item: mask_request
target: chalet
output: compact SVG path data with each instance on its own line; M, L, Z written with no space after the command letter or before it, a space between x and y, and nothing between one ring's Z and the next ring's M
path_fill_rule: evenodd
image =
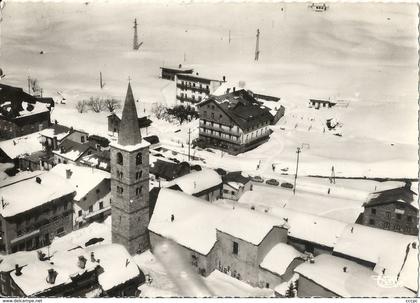
M196 75L190 74L176 74L176 99L178 104L189 105L195 107L197 103L201 102L205 99L211 94L225 81L225 77L223 77L223 80L217 80L209 78L199 76L198 73Z
M336 105L338 103L328 100L314 99L310 99L309 103L309 107L316 108L314 109L326 108L330 108Z
M178 67L160 67L161 71L161 78L169 80L174 81L176 76L179 74L191 74L193 73L193 69L191 68L186 68L179 64Z
M268 95L266 94L256 93L252 90L246 86L245 82L241 81L237 82L225 82L218 87L212 94L214 96L220 96L234 92L238 91L245 90L259 103L263 106L268 108L273 118L272 119L271 124L274 125L284 116L285 110L284 106L281 103L281 98L274 96Z
M108 131L113 133L114 134L118 134L120 127L121 117L121 113L119 112L114 112L106 118L108 118ZM148 117L144 116L142 117L138 117L139 128L142 129L146 128L147 129L152 123L152 122Z
M236 171L234 172L230 172L222 177L223 181L223 191L222 195L224 199L229 199L233 200L238 201L244 192L251 190L251 182L250 178L243 175L241 171Z
M19 137L46 129L50 124L50 116L51 104L47 103L41 102L31 95L24 92L22 88L14 87L0 83L0 138L5 139L9 139Z
M73 187L67 180L56 175L50 172L40 172L40 173L16 182L3 184L1 188L1 208L0 212L1 228L0 250L8 254L18 251L35 249L49 244L52 239L56 236L60 236L72 231L73 221L72 201L75 194Z
M135 296L137 292L137 287L144 282L144 275L139 269L123 246L115 244L102 244L86 247L77 246L68 250L58 251L50 255L47 249L43 250L23 252L6 256L0 266L0 291L3 296L12 297L83 297L81 298Z
M98 169L68 164L58 164L50 171L69 181L73 186L76 193L73 199L73 222L74 230L94 221L102 222L111 212L110 181L110 174Z
M273 117L267 107L263 106L245 90L240 90L220 96L213 96L202 102L198 106L198 110L200 115L199 132L199 138L196 144L208 147L214 147L235 155L254 148L264 143L269 139L270 131L268 126L271 124Z
M419 209L417 194L410 189L412 183L408 182L405 186L376 192L370 195L368 202L364 206L364 211L359 221L363 225L389 230L410 235L418 235Z
M200 171L195 171L185 175L177 178L167 183L166 187L169 187L173 185L177 185L184 193L206 200L211 202L216 200L221 197L222 187L223 186L222 179L218 173L211 169L204 169Z
M395 279L394 284L391 288L389 283L391 282L388 277L380 275L370 269L360 265L355 262L329 255L319 255L310 261L297 266L295 270L299 275L297 294L299 298L308 297L320 297L324 298L333 297L377 297L415 297L416 293L410 290L399 283Z

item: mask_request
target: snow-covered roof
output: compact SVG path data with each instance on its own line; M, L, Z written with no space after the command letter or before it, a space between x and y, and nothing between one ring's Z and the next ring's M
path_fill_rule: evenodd
M181 177L175 179L168 183L168 187L176 184L181 188L183 192L192 195L221 184L222 180L221 176L215 171L211 169L206 169L206 168L199 171L195 171Z
M266 211L268 215L271 215L275 217L287 219L288 224L290 227L288 233L289 236L299 239L319 244L328 247L334 247L339 237L347 224L343 222L328 218L307 213L301 212L286 208L284 208L285 203L280 201L278 206L273 206L260 205L256 203L254 204L251 197L258 197L259 192L249 191L243 194L239 200L239 204L247 207L254 205L257 211Z
M25 252L31 256L27 258L28 263L18 265L22 266L21 275L17 276L14 270L10 275L20 289L28 296L35 295L38 293L43 292L53 287L60 285L64 285L72 282L72 277L94 270L99 264L91 261L90 256L83 249L79 248L74 250L57 252L52 256L50 260L42 261L37 258L35 260L33 256L37 251ZM53 269L58 273L54 284L47 283L46 277L47 279L49 269ZM85 268L78 267L78 262L79 256L83 256L86 260ZM4 257L10 259L6 262L10 263L14 262L14 254Z
M0 188L14 184L20 182L24 180L33 178L41 174L45 173L45 171L23 171L16 174L16 175L11 177L7 177L6 179L0 181Z
M166 238L172 239L179 244L194 250L204 255L208 254L216 242L216 227L219 221L226 215L227 209L213 205L207 202L182 192L164 188L162 188L159 193L153 213L149 225L149 230ZM171 215L175 216L173 222L171 222Z
M65 126L60 125L56 124L53 124L52 126L41 131L40 134L42 136L50 138L57 137L57 140L60 141L70 134L71 129Z
M47 172L39 175L36 177L29 179L7 186L2 189L0 194L4 201L5 207L0 209L0 214L4 217L9 217L24 212L61 197L75 192L71 183L51 172ZM38 178L42 179L40 183L35 180Z
M30 134L20 137L3 141L0 142L0 148L10 159L14 159L21 155L26 154L30 154L42 150L42 146L39 139L40 137L39 131L34 133Z
M96 245L85 248L85 250L90 256L90 252L94 252L95 259L100 259L100 265L104 271L99 275L98 279L99 283L104 291L107 291L136 277L140 274L139 268L130 255L124 246L117 244L110 244L106 245Z
M49 110L50 104L43 103L39 102L33 103L29 103L24 101L23 100L22 105L23 110L19 112L19 116L15 117L18 118L38 114L44 112L48 112Z
M110 173L98 169L81 166L77 166L72 164L59 164L51 169L51 172L63 178L65 178L73 185L76 192L76 196L74 198L75 201L79 201L87 194L105 179L110 179ZM70 172L70 177L66 178L68 169Z
M225 233L253 244L255 245L259 245L269 232L276 226L287 228L284 220L276 217L266 215L258 212L243 208L234 208L229 210L217 226L218 230Z
M418 237L406 235L398 233L356 224L346 226L334 248L334 252L350 256L359 259L374 263L376 264L375 271L380 272L385 269L387 275L397 275L403 265L406 254L406 250L409 244L415 242Z
M403 287L391 287L385 284L387 278L376 275L373 271L368 268L346 259L324 254L322 254L314 258L314 263L305 262L296 267L295 272L311 280L341 297L414 297L416 294ZM346 273L344 270L346 267ZM384 281L382 285L380 283Z
M260 265L263 268L275 273L279 275L283 275L286 271L291 262L295 259L300 257L301 253L291 246L284 243L278 243L267 253Z
M90 144L88 143L82 143L76 142L68 139L64 139L60 146L59 150L57 150L53 151L53 153L67 159L71 161L77 161L88 149L92 148Z

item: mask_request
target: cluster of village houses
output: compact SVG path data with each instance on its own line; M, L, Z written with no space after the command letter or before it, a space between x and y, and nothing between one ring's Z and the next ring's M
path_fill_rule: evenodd
M0 267L0 293L5 296L137 296L137 287L145 281L143 273L132 260L132 256L155 247L167 239L174 240L197 272L205 277L216 270L256 287L273 289L278 296L285 296L292 284L298 296L343 297L355 296L386 297L412 297L417 293L418 215L417 195L409 182L380 182L360 203L360 210L347 222L306 211L304 202L300 209L285 207L273 197L271 206L263 205L267 200L260 183L239 171L229 172L167 159L160 154L164 148L156 136L142 137L141 130L153 123L149 118L138 116L130 83L122 112L112 113L108 118L108 131L114 135L106 138L50 121L50 111L54 104L49 98L37 99L17 88L0 84L0 132L0 162L15 164L8 171L12 176L0 181L1 258ZM199 141L206 146L222 149L232 154L242 153L267 141L270 134L269 125L274 124L285 114L279 98L258 94L240 87L227 87L225 78L216 80L201 77L191 69L179 68L162 68L162 78L176 81L178 101L197 108L200 115ZM94 221L103 222L109 215L112 219L112 244L90 243L53 252L46 251L58 237L64 237ZM278 190L291 194L291 189L278 187ZM383 287L390 281L394 282L393 287Z

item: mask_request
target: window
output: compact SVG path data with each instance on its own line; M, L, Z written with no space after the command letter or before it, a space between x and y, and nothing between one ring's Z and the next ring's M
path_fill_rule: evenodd
M90 213L93 212L93 205L89 206L89 211Z
M99 202L99 209L103 209L103 202L101 202L103 201Z
M396 214L396 218L397 220L401 220L402 216L401 214Z
M79 209L78 214L79 217L82 216L82 210L80 210Z
M211 116L211 118L214 119L214 113L212 111Z
M371 209L371 214L374 215L376 215L376 209L374 208Z
M60 235L64 233L64 227L61 227L57 229L56 232L57 235Z
M122 195L123 191L123 188L119 186L117 186L117 193L121 195Z
M229 190L225 189L222 191L227 194L228 192L229 194Z
M140 179L142 176L142 171L138 171L140 172L136 172L136 179Z
M142 186L141 186L137 188L136 189L136 195L140 195L142 192Z
M375 220L373 219L369 219L369 225L375 225Z
M389 229L390 227L390 223L388 222L384 222L383 225L384 230L385 229Z
M391 218L391 212L386 212L386 218L389 219Z
M238 243L237 242L233 242L233 254L238 255Z
M99 194L100 193L100 189L98 189L100 188L96 189L96 193Z
M85 141L85 137L83 136L81 136L81 143L84 143Z
M116 156L117 156L117 164L122 165L123 165L123 157L121 153L119 151Z
M411 216L407 216L407 222L412 222L412 217Z
M142 153L138 153L136 156L136 165L138 165L142 164Z

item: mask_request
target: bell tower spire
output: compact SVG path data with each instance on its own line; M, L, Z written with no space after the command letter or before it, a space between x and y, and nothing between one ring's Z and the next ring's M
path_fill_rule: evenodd
M126 96L123 109L120 127L118 138L118 144L125 146L128 145L135 145L142 142L141 135L139 126L138 121L138 117L134 98L130 82L129 81Z

